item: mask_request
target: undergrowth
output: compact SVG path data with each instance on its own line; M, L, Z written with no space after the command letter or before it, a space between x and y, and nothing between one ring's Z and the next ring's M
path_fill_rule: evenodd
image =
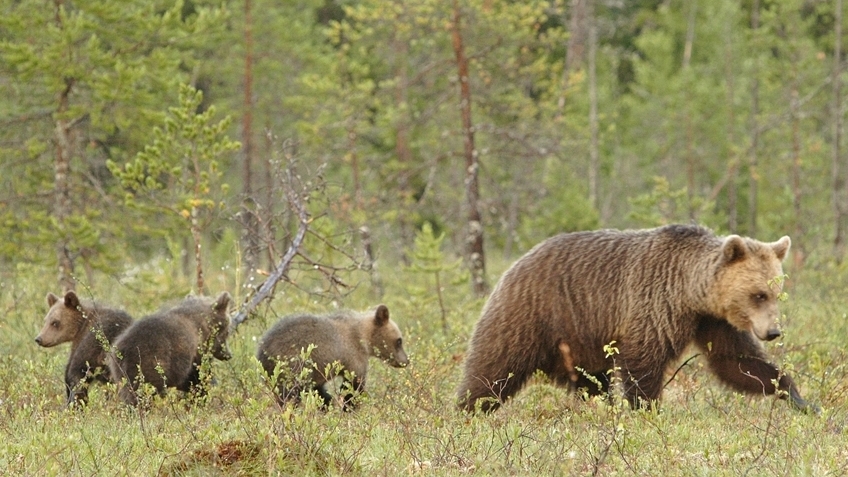
M69 346L41 350L33 341L46 310L44 281L24 268L4 277L0 288L0 467L12 475L691 475L848 475L848 448L845 443L848 420L848 383L845 379L848 324L841 299L845 290L822 292L821 283L840 286L810 274L809 282L794 283L783 309L785 337L767 346L773 359L793 372L805 398L822 406L822 416L803 415L775 398L740 396L720 386L699 357L687 362L668 384L659 411L631 411L619 398L583 400L537 375L524 391L492 415L469 416L458 411L453 403L467 341L483 303L452 284L435 300L421 299L435 281L429 275L407 270L383 271L387 294L378 300L365 284L346 297L321 298L281 286L271 304L246 321L230 339L233 360L211 364L215 380L206 399L194 404L173 391L144 410L129 409L118 400L114 386L93 386L86 409L65 411L62 376ZM255 356L258 337L280 316L298 311L323 312L337 306L364 310L384 301L402 330L411 363L406 369L394 369L371 359L367 387L355 412L321 409L318 395L307 395L300 406L280 408ZM136 269L131 277L106 277L81 293L123 307L138 318L187 293L190 287L165 267L164 273ZM239 303L244 296L230 270L223 266L218 274L210 274L211 291L230 290Z

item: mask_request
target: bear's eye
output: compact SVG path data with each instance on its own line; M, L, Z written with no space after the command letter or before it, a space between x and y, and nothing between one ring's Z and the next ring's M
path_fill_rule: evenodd
M768 300L768 297L766 293L760 292L761 293L756 293L754 296L755 301L760 302L764 302Z
M399 348L402 346L402 339L400 338L398 338L396 342L396 347Z
M60 322L58 321L52 321L51 324L51 326L55 328L59 328L60 326Z

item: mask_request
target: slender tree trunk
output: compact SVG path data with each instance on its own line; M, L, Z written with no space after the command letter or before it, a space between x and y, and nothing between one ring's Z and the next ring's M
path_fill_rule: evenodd
M757 232L758 185L759 178L758 167L759 125L759 60L755 59L753 71L753 77L751 94L752 98L750 121L751 140L749 165L748 230L747 232L749 236L756 236ZM759 28L760 0L754 0L752 9L751 24L751 29L755 31Z
M799 107L798 74L796 71L793 81L790 100L790 108L792 143L792 179L793 209L795 217L793 256L794 271L798 272L803 267L805 256L804 245L804 222L802 217L801 162L800 114Z
M841 77L842 23L842 0L836 0L834 24L835 39L834 44L834 62L832 75L833 101L832 107L833 115L832 181L833 187L832 198L835 216L834 256L839 264L844 257L845 253L845 237L848 226L848 191L845 190L846 182L840 166L842 161L841 154L841 130L842 124L841 101Z
M597 36L597 27L594 6L594 0L587 0L587 17L589 33L588 38L589 48L588 55L589 109L590 142L589 147L590 164L589 169L589 196L590 202L594 209L598 210L600 206L599 191L599 132L597 80L596 76Z
M275 145L274 137L271 131L271 125L266 122L264 138L264 159L260 162L263 166L264 186L264 205L263 214L259 217L264 241L263 248L264 250L263 255L267 257L267 266L269 270L275 266L276 254L272 245L275 239L276 230L275 226L276 222L274 219L275 215L276 194L278 190L275 186L275 180L277 172L274 170L275 164L271 159L275 153L274 149Z
M196 271L196 288L197 294L201 295L205 293L204 272L203 274L202 259L201 231L199 215L199 211L196 207L192 207L191 212L191 233L193 241Z
M55 116L55 139L54 188L54 196L53 213L58 226L58 235L55 248L57 256L58 270L58 283L63 292L75 290L74 267L70 249L71 245L66 227L67 222L71 215L70 180L70 165L72 152L71 127L71 122L64 117L69 109L70 97L74 84L74 78L65 78L65 87L59 95ZM55 20L57 27L62 28L62 20L59 13L64 4L64 0L54 0Z
M61 117L67 112L69 105L69 96L73 86L73 80L66 80L66 87L60 95L57 110L57 118L55 122L55 152L54 175L54 216L58 226L58 236L56 246L58 265L58 279L59 285L63 292L73 290L75 286L74 276L74 265L71 256L69 238L67 234L66 224L71 215L70 184L70 165L72 148L70 134L70 125L68 120Z
M733 53L732 32L733 26L728 22L725 26L725 68L728 120L727 130L728 156L728 171L727 175L728 189L728 227L730 232L735 234L738 230L738 212L737 197L738 157L735 142L735 129L736 125L734 101L735 97L735 85L733 69Z
M479 196L478 175L479 171L478 154L474 142L474 132L471 114L471 102L470 79L468 69L468 62L465 55L461 30L461 14L458 0L453 0L452 44L456 57L460 90L460 104L465 163L465 182L468 216L466 244L466 253L472 279L472 289L476 296L481 297L488 293L489 287L486 279L483 229L481 215L479 209Z
M694 149L694 127L691 116L690 103L685 106L684 118L685 128L687 180L687 187L689 218L692 222L696 220L696 212L694 204L695 190L695 175L696 161ZM684 72L688 72L690 66L694 40L697 8L697 0L691 0L687 28L686 40L685 40L682 64Z
M395 152L400 165L398 184L400 190L402 207L404 212L400 214L399 222L401 237L404 248L414 242L414 228L409 218L412 214L408 209L412 207L414 201L411 183L411 176L413 168L413 160L412 153L409 143L409 124L407 104L408 88L408 68L406 63L408 56L408 44L401 36L400 32L396 30L394 42L397 84L395 90L395 104L398 109L398 115L395 127ZM408 258L404 254L404 261Z
M253 75L253 64L252 5L251 0L245 0L244 7L245 20L244 33L245 50L244 69L244 88L242 126L242 157L243 205L242 216L244 224L244 260L248 270L254 270L257 265L259 238L258 222L255 212L258 205L254 196L252 170L254 148L253 143L253 95L252 91Z
M357 135L355 130L351 121L347 129L348 147L348 155L350 162L353 182L354 196L354 206L360 211L364 206L363 202L361 181L356 144Z
M566 55L562 77L562 86L557 104L557 118L561 118L564 114L566 101L566 95L569 84L570 75L582 59L584 55L584 51L587 33L586 24L586 16L587 0L571 0L570 7L568 11L569 37L566 46Z

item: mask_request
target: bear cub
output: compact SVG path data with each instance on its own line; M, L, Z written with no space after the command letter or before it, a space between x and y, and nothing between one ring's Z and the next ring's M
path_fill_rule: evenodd
M229 360L231 356L226 344L229 331L229 320L227 312L231 297L229 293L223 291L217 298L205 297L188 297L174 307L160 311L137 321L120 336L114 344L115 352L109 354L109 364L111 379L120 386L119 396L129 405L138 405L138 389L143 382L150 383L159 395L164 395L166 388L172 387L201 397L205 392L200 375L200 367L204 356L210 355L220 360Z
M315 389L323 399L325 408L330 406L334 399L327 386L338 377L342 378L345 391L343 409L352 409L354 396L364 391L369 356L377 357L393 367L405 367L409 361L403 346L401 331L390 318L388 308L384 305L379 305L374 312L358 313L343 311L323 316L304 314L288 316L281 319L262 336L258 347L257 358L269 377L274 378L276 371L280 373L275 391L278 403L282 406L289 401L300 403L300 393L304 388ZM306 382L299 382L296 378L305 365L312 369ZM308 349L310 344L314 346L306 364L301 358L302 351ZM331 366L335 362L339 363L341 369ZM330 374L325 374L329 364Z
M44 325L34 341L40 346L48 348L71 341L71 349L65 372L66 404L70 406L87 403L88 395L88 386L93 382L108 383L108 370L106 366L107 350L116 337L132 323L132 317L124 311L105 307L92 301L83 301L72 291L68 291L62 299L49 292L46 298L49 309L44 319Z

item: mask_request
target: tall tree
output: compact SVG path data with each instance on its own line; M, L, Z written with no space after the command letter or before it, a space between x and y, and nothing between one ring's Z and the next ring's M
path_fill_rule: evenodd
M255 202L253 180L254 133L253 128L253 76L254 54L252 0L244 0L244 69L243 80L242 131L241 136L242 148L241 152L242 168L242 186L243 202L245 206L241 212L244 229L244 251L245 263L249 271L256 267L256 262L259 237L257 218L254 214L255 206L248 205Z
M469 263L472 281L472 289L477 297L485 296L489 291L489 287L485 271L485 257L482 219L479 209L479 185L478 181L479 167L479 157L474 141L474 131L471 113L472 102L468 64L463 43L462 22L462 15L458 0L453 0L453 21L451 25L452 44L456 58L458 77L465 165L465 184L467 215L468 220L465 240L466 246L466 257Z
M104 161L131 153L143 143L143 130L158 116L161 103L175 94L178 78L186 76L179 66L194 63L187 51L197 37L221 18L220 11L201 9L189 12L180 4L167 6L138 0L118 4L92 0L69 1L52 0L47 9L42 1L5 2L0 22L0 66L0 70L15 86L15 97L23 99L12 106L12 119L10 125L17 156L28 161L7 164L4 188L12 198L28 194L35 197L22 207L6 213L25 226L15 230L10 240L27 243L34 262L56 264L60 287L73 290L79 262L85 267L112 268L115 262L109 254L117 252L105 238L125 232L102 217L115 209L110 192L112 183ZM52 170L50 195L46 194L39 180L45 170ZM48 261L40 251L48 246L54 251Z
M748 178L749 185L748 196L748 217L747 234L751 236L757 236L758 186L760 175L758 170L759 162L760 125L759 121L760 109L760 84L759 57L755 55L753 73L753 78L751 84L750 135ZM753 0L750 21L752 34L756 39L760 23L760 0Z
M836 0L834 8L834 35L832 80L832 103L831 107L833 128L832 137L832 199L835 216L834 255L837 261L841 262L845 254L846 229L848 229L848 191L846 191L846 181L844 177L848 168L847 166L843 172L841 143L842 131L842 99L841 95L842 51L842 0Z

